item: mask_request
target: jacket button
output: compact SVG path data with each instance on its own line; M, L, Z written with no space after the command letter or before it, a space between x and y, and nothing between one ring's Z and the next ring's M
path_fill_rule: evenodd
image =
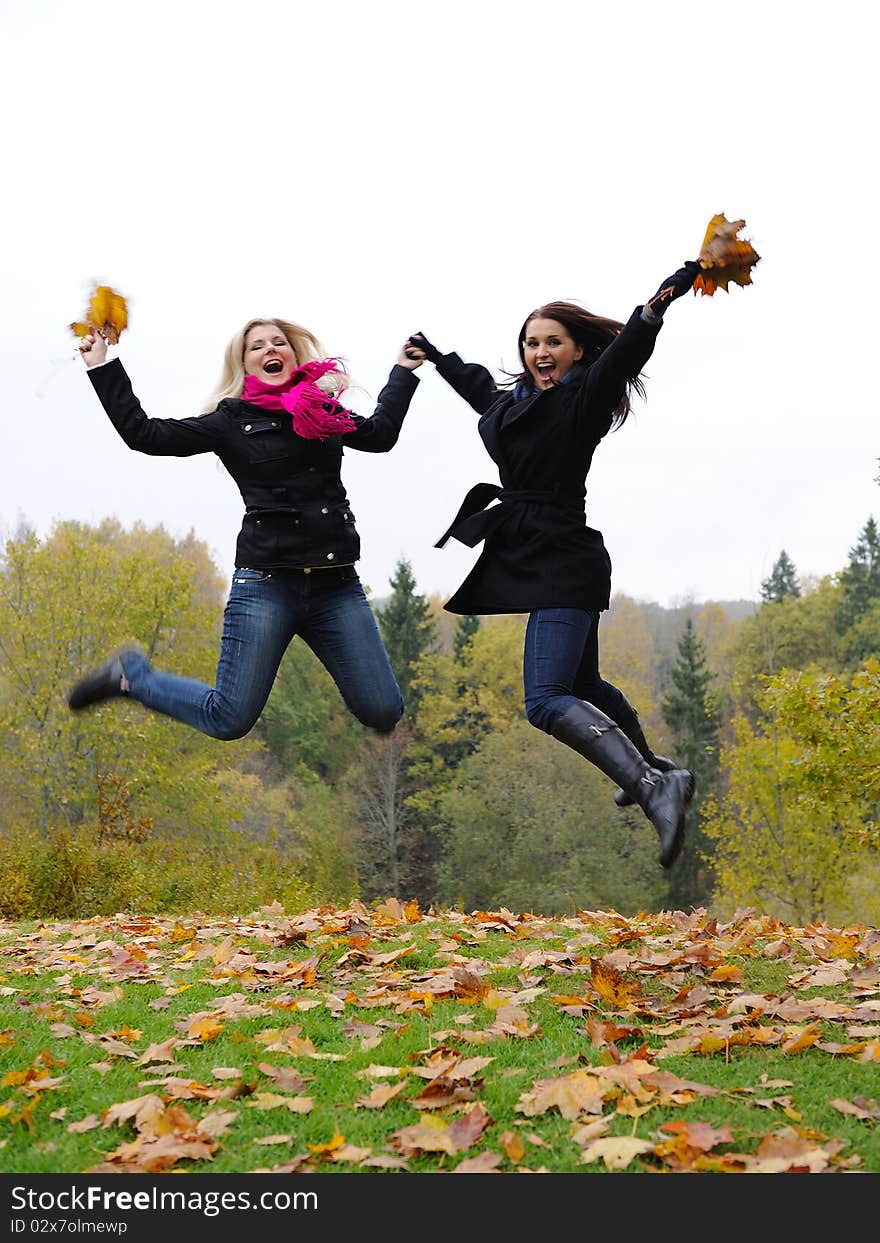
M249 432L252 428L252 424L247 424L249 425L245 425L244 430L245 432Z
M335 556L335 554L331 552L327 554L327 560L333 560Z
M329 511L327 507L322 507L321 509L321 513L325 515L328 514Z

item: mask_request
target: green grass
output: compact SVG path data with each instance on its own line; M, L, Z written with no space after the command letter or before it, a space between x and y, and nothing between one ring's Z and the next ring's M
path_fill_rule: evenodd
M746 1171L768 1157L787 1170L880 1172L880 935L873 929L787 928L749 913L723 926L701 914L623 916L589 911L565 920L499 913L419 912L387 904L288 916L272 907L244 917L118 917L40 925L0 922L0 1170L25 1174L92 1171L238 1173L299 1167L322 1172L438 1172L491 1153L499 1172ZM489 1116L477 1134L436 1151L407 1129L424 1123L452 1137L478 1104ZM600 1086L603 1094L542 1108L541 1083L572 1077ZM651 1146L608 1168L603 1150L589 1150L588 1126L604 1140L635 1138ZM152 1116L105 1124L114 1105L155 1094ZM265 1093L312 1100L310 1112L257 1108ZM381 1109L357 1106L377 1084L405 1084ZM414 1102L434 1075L433 1089L459 1093L434 1110ZM141 1062L149 1047L170 1041L169 1062ZM455 1079L463 1059L492 1058L486 1066ZM304 1085L277 1084L269 1067L302 1076ZM358 1074L375 1065L400 1071L373 1078ZM265 1035L278 1029L284 1048L271 1050ZM92 1116L100 1124L80 1133L69 1128ZM698 1050L674 1044L689 1035L704 1041ZM216 1135L210 1124L220 1111L230 1116ZM782 1047L806 1032L815 1043ZM862 1116L841 1112L834 1102L849 1102ZM492 1027L501 1017L511 1021L506 1034ZM200 1015L209 1027L188 1034Z

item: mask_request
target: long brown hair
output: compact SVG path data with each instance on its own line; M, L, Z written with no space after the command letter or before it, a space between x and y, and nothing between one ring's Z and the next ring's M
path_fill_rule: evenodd
M581 363L590 366L623 328L622 322L593 314L578 304L570 301L553 301L531 311L523 323L518 336L518 351L523 370L511 379L511 383L531 381L532 377L526 366L524 346L529 324L538 317L557 321L564 326L573 340L583 348ZM616 428L622 425L631 411L633 393L644 399L645 395L644 385L640 377L636 376L626 382L624 392L613 414L611 427Z

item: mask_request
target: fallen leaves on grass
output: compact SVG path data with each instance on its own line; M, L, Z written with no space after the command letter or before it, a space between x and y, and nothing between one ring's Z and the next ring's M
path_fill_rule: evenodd
M579 1168L711 1172L820 1172L858 1169L859 1155L808 1125L793 1080L763 1075L755 1058L766 1050L797 1062L830 1057L864 1065L880 1062L880 932L874 929L795 928L746 910L723 924L702 911L625 917L599 911L554 920L508 911L422 913L417 904L389 899L375 907L321 908L290 917L275 903L246 919L127 917L46 924L0 938L3 1075L0 1085L0 1126L36 1137L53 1127L94 1140L117 1130L125 1137L88 1172L175 1172L203 1168L241 1131L248 1146L299 1147L270 1172L312 1171L338 1165L387 1170L425 1168L460 1173L530 1172L529 1153L564 1146ZM663 1068L664 1060L687 1057L696 1068L718 1058L727 1064L741 1052L744 1082L724 1093L749 1108L755 1120L785 1117L786 1125L763 1134L711 1125L699 1116L701 1103L723 1094L697 1072L684 1077ZM569 1025L569 1040L532 1076L511 1064L511 1051L542 1039L541 1013ZM117 1069L142 1091L97 1111L82 1085ZM880 1119L879 1101L856 1094L827 1102L842 1118L868 1129ZM774 992L755 992L746 982L752 960L770 961L783 984ZM395 1059L393 1044L417 1020L430 1037L420 1049ZM503 1121L494 1121L496 1091L508 1076L518 1077ZM126 1003L147 989L152 1027L126 1013ZM309 1128L303 1142L277 1125L294 1114ZM361 1122L372 1127L369 1144L354 1133ZM69 1053L86 1048L73 1077ZM349 1135L325 1123L338 1115ZM333 1064L349 1063L341 1081Z

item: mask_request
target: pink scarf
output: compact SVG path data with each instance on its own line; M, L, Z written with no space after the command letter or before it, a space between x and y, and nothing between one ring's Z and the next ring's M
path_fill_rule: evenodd
M343 368L339 359L329 358L322 361L311 361L296 368L283 385L271 385L253 374L246 377L241 397L248 402L267 409L283 409L291 414L294 433L304 438L323 440L354 430L355 424L350 413L316 384L316 380L328 373L342 374Z

